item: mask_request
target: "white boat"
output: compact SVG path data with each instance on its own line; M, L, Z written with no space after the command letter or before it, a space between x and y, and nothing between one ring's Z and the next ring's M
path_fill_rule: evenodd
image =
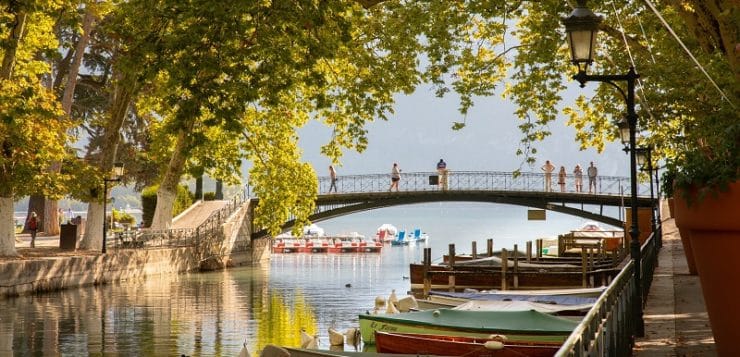
M407 235L405 230L399 231L394 240L390 241L392 245L407 245L413 243L427 242L429 238L428 234L423 232L419 228L415 228L413 231L409 230Z
M391 224L386 223L378 227L376 234L376 239L383 242L389 242L393 241L398 233L398 229Z

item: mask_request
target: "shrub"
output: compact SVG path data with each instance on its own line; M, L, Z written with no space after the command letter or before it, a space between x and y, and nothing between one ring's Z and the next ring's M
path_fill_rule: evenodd
M142 204L142 217L145 227L150 227L152 222L155 209L156 209L158 184L145 188L142 192L141 198ZM193 204L193 199L191 194L186 185L179 185L178 188L177 193L173 207L173 217L182 212Z

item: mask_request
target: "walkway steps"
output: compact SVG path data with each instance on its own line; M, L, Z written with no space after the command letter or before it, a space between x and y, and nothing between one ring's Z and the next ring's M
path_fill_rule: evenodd
M173 219L171 229L192 229L196 228L209 218L212 213L226 206L231 201L225 200L216 200L212 201L200 201L199 203L195 204L186 210L183 214L179 215Z

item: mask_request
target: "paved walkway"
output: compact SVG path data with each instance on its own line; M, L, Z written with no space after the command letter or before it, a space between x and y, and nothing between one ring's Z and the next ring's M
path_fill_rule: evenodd
M197 204L190 207L184 214L180 215L173 220L171 227L172 229L195 228L202 224L205 220L209 218L212 213L226 206L230 202L227 200L214 200L212 201L202 201Z
M716 350L698 276L689 275L687 264L679 234L673 219L663 220L663 247L659 254L659 265L656 269L644 312L645 326L645 337L637 340L633 355L642 357L663 356L716 356Z

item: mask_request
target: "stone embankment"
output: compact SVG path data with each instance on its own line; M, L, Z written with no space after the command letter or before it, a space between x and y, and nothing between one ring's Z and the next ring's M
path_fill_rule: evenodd
M128 249L109 249L108 254L101 254L97 252L76 250L68 251L59 249L59 236L39 237L36 242L36 248L29 248L30 236L26 234L17 236L21 241L16 245L20 254L19 258L0 258L0 298L120 281L139 279L154 275L182 273L192 271L211 270L237 266L256 265L269 259L270 249L269 239L251 240L251 222L249 218L250 209L247 202L213 232L213 239L199 246ZM197 226L210 215L209 211L214 211L224 205L195 205L186 216L176 220L183 227L188 227L187 221L197 222L189 226Z

